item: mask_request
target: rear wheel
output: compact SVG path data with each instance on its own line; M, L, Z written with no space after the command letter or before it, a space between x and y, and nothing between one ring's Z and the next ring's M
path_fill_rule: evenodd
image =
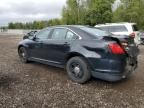
M20 47L18 51L19 56L21 60L23 63L27 63L28 61L28 55L26 49L24 47Z
M88 66L84 59L81 57L75 57L71 58L68 62L67 61L66 68L68 75L72 81L73 80L75 82L80 83L84 83L90 79L91 75L90 71L89 70Z

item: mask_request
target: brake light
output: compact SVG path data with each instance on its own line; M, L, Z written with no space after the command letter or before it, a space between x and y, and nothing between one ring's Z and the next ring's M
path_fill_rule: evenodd
M125 53L124 49L118 44L116 43L112 43L108 45L110 49L113 54L124 54Z
M136 35L134 32L130 34L130 37L135 38L135 34Z

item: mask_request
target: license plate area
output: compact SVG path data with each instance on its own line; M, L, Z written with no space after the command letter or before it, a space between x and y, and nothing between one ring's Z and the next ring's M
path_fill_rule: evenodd
M123 74L122 78L125 78L131 74L137 67L137 58L133 57L128 57L127 59L125 71Z
M127 61L127 65L129 65L133 66L137 64L137 57L128 57Z
M138 47L134 44L132 44L128 45L128 46L124 48L130 58L130 60L134 61L132 60L136 59L134 58L138 56L139 52L139 51Z

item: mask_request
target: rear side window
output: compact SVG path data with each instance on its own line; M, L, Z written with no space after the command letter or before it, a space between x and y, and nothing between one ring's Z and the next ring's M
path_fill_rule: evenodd
M133 31L138 31L138 29L137 25L132 25Z
M66 37L67 41L68 40L78 39L78 36L77 36L73 33L70 31L68 31Z
M54 29L52 36L52 39L61 40L65 39L67 31L66 29L60 28L56 28L58 29Z
M125 26L109 26L108 29L109 27L109 32L127 32L128 31Z

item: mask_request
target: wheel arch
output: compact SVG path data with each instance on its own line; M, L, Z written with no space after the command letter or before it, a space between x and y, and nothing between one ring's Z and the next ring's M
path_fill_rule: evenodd
M73 57L82 57L88 65L89 67L90 65L87 58L82 54L78 52L72 52L68 54L65 59L65 66L69 59L71 59Z
M19 45L18 47L18 51L21 47L24 47L24 45Z
M19 49L22 47L26 48L27 50L27 46L26 46L22 44L21 43L18 47L17 51L19 54Z
M18 51L19 49L20 48L22 47L27 48L27 46L22 44L21 43L18 47Z

